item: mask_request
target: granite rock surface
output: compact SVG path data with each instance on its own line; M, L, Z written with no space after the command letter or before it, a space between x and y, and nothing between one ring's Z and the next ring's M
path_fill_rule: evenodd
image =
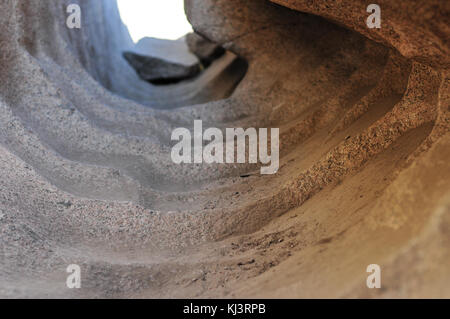
M0 297L124 298L199 297L450 297L450 143L449 2L437 0L378 1L382 11L382 29L366 29L366 2L355 0L185 0L187 16L197 33L229 50L192 81L157 87L141 79L121 55L135 48L113 0L68 0L46 1L8 0L0 2L0 218ZM205 126L224 130L229 127L280 128L280 168L277 174L261 176L257 165L174 164L171 159L171 132L178 127L192 128L194 120L201 119ZM79 4L83 14L82 29L68 29L66 7L73 2ZM372 263L382 268L382 289L366 289L367 268ZM75 263L81 267L82 289L66 288L67 266Z

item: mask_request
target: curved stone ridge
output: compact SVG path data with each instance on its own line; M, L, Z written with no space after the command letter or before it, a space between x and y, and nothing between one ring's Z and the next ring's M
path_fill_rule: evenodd
M168 86L155 86L141 80L121 55L134 47L113 0L69 0L47 1L8 0L0 2L0 217L0 297L442 297L449 297L450 166L449 103L448 1L381 1L382 29L369 31L363 23L368 14L362 1L283 0L263 1L233 0L186 0L186 12L197 33L229 50L196 79ZM280 168L277 174L263 176L256 165L174 164L171 159L171 132L178 127L190 128L200 118L206 127L227 128L231 127L280 128ZM381 265L383 289L366 289L367 266L375 263ZM66 288L66 267L72 264L81 266L82 289ZM66 27L68 4L79 4L83 16L81 30ZM246 74L236 87L235 78Z

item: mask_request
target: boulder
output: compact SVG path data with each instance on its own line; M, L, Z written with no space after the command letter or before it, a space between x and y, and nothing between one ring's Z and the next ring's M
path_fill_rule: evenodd
M189 66L196 64L200 61L190 50L187 44L186 37L183 37L177 40L160 39L156 38L146 37L138 41L138 42L130 51L137 54L144 55L149 55L153 57L159 58L167 61L184 65Z
M196 56L200 59L201 63L206 67L207 67L215 60L220 57L225 53L225 49L221 46L211 41L196 33L189 33L186 37L186 41L190 51Z
M200 64L184 65L164 60L160 58L149 56L140 55L132 52L124 52L123 56L136 71L140 78L156 85L177 83L181 81L193 78L199 74L201 70Z

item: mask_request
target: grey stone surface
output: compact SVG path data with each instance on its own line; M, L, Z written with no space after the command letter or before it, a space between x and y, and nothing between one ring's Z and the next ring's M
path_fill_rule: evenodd
M190 51L186 41L185 37L175 40L160 39L154 38L146 37L140 40L139 40L137 44L133 47L132 52L143 55L151 55L172 62L189 66L195 64L199 62L198 58L193 54Z
M199 63L191 65L185 65L168 61L163 59L151 56L142 55L127 51L123 53L124 57L135 70L141 79L145 80L153 84L171 84L194 78L201 73L201 68Z
M0 249L0 297L172 298L177 297L449 297L449 149L449 77L445 45L447 29L435 30L433 25L443 25L440 11L427 7L436 16L425 18L420 11L409 11L409 19L431 21L419 46L409 42L419 36L385 32L379 39L351 26L360 16L351 14L352 7L341 8L354 22L342 21L360 34L319 18L264 1L232 0L186 0L188 19L200 34L234 52L228 52L192 81L161 87L142 81L121 55L136 48L120 20L115 0L69 0L47 1L9 0L0 2ZM280 127L281 168L275 176L260 176L255 165L175 165L170 158L172 129L179 127L191 128L195 119L203 119L205 127ZM365 290L366 267L373 262L382 265L385 289L374 291ZM67 4L78 3L83 11L82 29L68 29L65 24ZM67 265L80 264L82 271L82 289L72 290L65 287ZM303 10L333 18L321 1L298 2ZM403 2L395 3L384 19L398 30ZM294 8L293 2L277 1Z
M221 56L225 53L225 49L216 43L212 42L207 39L196 33L188 33L185 38L187 45L189 49L194 55L198 57L204 66L208 67L215 60Z

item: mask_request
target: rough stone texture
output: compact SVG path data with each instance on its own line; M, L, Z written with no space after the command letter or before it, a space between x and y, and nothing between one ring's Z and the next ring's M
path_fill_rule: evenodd
M337 1L317 0L269 0L275 3L300 11L322 16L343 25L387 46L395 48L405 57L411 59L440 68L450 68L450 27L448 22L449 18L450 5L449 1L431 0L412 0L400 1L380 0L375 2L381 7L382 21L382 27L378 29L369 29L366 25L367 16L366 9L371 2L359 0L341 0Z
M186 0L186 12L196 31L246 59L228 52L192 82L159 88L140 80L121 55L134 46L125 28L120 22L115 2L110 0L73 0L43 1L7 0L0 2L0 231L0 297L437 297L450 297L450 162L450 76L448 68L448 1L380 1L384 26L378 31L365 30L365 3L361 1L276 1L295 10L260 0ZM260 176L257 167L244 165L174 165L170 159L170 134L175 127L192 127L194 119L202 119L207 127L280 127L281 167L276 175ZM67 4L80 3L84 20L82 30L69 30L65 25ZM383 289L369 290L365 287L367 265L375 263L381 265ZM66 268L71 263L82 267L82 289L72 290L65 288Z
M207 67L215 60L224 54L225 50L219 45L215 43L210 41L207 39L196 33L188 33L185 39L189 49L194 55L198 57L204 66Z
M199 63L191 65L185 65L168 61L163 59L151 56L137 54L133 52L126 51L122 55L136 71L140 78L153 84L173 84L196 77L202 71Z

